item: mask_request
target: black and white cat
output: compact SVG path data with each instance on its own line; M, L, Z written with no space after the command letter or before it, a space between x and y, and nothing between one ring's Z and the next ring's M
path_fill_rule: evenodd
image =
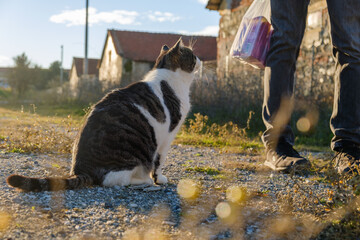
M201 63L190 47L184 46L180 38L177 43L171 48L163 46L153 69L145 76L144 80L133 84L125 88L114 90L108 94L94 106L79 134L74 144L72 160L71 178L32 178L16 175L12 175L7 178L7 182L10 186L27 191L39 191L63 189L75 189L95 185L111 186L118 185L122 186L132 184L162 184L167 183L167 179L162 173L162 168L172 141L185 119L190 107L189 94L190 86Z

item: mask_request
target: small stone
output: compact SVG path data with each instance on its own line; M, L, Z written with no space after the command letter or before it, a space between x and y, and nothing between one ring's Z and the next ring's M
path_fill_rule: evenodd
M130 203L129 205L131 208L135 208L139 206L138 205L134 203Z
M177 224L171 221L163 221L162 223L166 225L174 226Z
M150 187L143 189L144 192L147 192L158 191L162 189L160 186L154 186Z

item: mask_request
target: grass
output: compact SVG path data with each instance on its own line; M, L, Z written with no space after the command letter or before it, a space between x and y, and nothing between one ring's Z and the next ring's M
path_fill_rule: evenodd
M69 153L71 149L71 143L78 128L80 126L85 114L89 111L91 105L84 105L73 103L58 105L36 105L32 104L22 105L7 105L1 108L0 111L2 129L0 131L1 148L6 147L7 151L14 149L21 149L26 152L47 152L51 151L52 147L58 146L60 152ZM222 152L252 154L260 154L263 150L263 145L259 136L261 132L256 135L252 133L258 130L252 129L254 119L254 112L250 111L247 116L246 124L242 126L231 121L223 123L218 123L213 121L206 115L195 113L189 117L174 141L175 144L191 145L201 147L212 147L220 149ZM305 150L310 151L329 151L328 147L322 145L308 144L303 139L301 144L296 145L296 148L301 151Z
M26 153L70 153L75 135L82 121L82 117L68 115L67 117L51 116L43 116L36 113L24 111L24 109L16 111L3 108L0 108L0 137L0 148L7 152ZM33 105L33 110L39 109L34 106Z
M91 104L82 104L74 102L68 102L70 103L56 104L51 104L53 105L47 104L17 104L11 103L13 104L2 105L1 107L8 110L12 110L14 112L19 112L19 111L24 113L35 114L46 117L66 117L70 116L74 118L80 118L86 115L90 108Z
M243 153L252 154L259 153L262 148L262 145L259 139L252 139L248 137L246 131L249 127L242 128L238 125L230 121L224 124L211 123L208 116L195 113L193 118L189 118L187 122L177 136L174 143L181 144L199 146L213 147L221 149L224 152ZM252 113L250 111L248 122L251 120Z
M0 88L0 100L4 99L4 100L8 98L11 94L11 90L9 89Z
M209 167L190 167L186 168L186 171L192 171L202 173L204 173L208 175L216 175L220 174L220 171L216 169Z

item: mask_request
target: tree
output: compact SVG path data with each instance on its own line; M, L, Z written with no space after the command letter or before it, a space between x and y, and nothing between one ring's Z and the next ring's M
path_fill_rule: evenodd
M25 53L22 53L22 54L13 58L15 65L15 66L9 75L9 84L14 92L17 94L17 98L18 98L24 95L24 94L28 89L31 83L32 78L31 77L31 72L30 68L31 62L28 58Z
M31 85L32 85L38 90L43 90L47 88L49 80L48 76L49 74L49 70L47 69L42 69L41 66L37 65L35 65L34 68L30 68L32 80L31 81Z

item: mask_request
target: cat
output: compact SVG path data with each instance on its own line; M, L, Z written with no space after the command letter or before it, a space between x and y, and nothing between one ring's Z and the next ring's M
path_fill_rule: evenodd
M189 96L190 86L195 77L195 73L201 67L201 61L194 54L191 46L185 46L180 38L173 47L163 46L152 70L145 76L143 80L121 89L116 89L109 93L94 105L75 141L72 153L72 166L69 178L33 178L17 175L12 175L7 178L7 183L11 186L24 191L52 191L66 189L77 189L95 185L111 187L116 185L123 186L134 184L167 184L167 178L161 173L170 145L188 113L190 109L190 100Z

